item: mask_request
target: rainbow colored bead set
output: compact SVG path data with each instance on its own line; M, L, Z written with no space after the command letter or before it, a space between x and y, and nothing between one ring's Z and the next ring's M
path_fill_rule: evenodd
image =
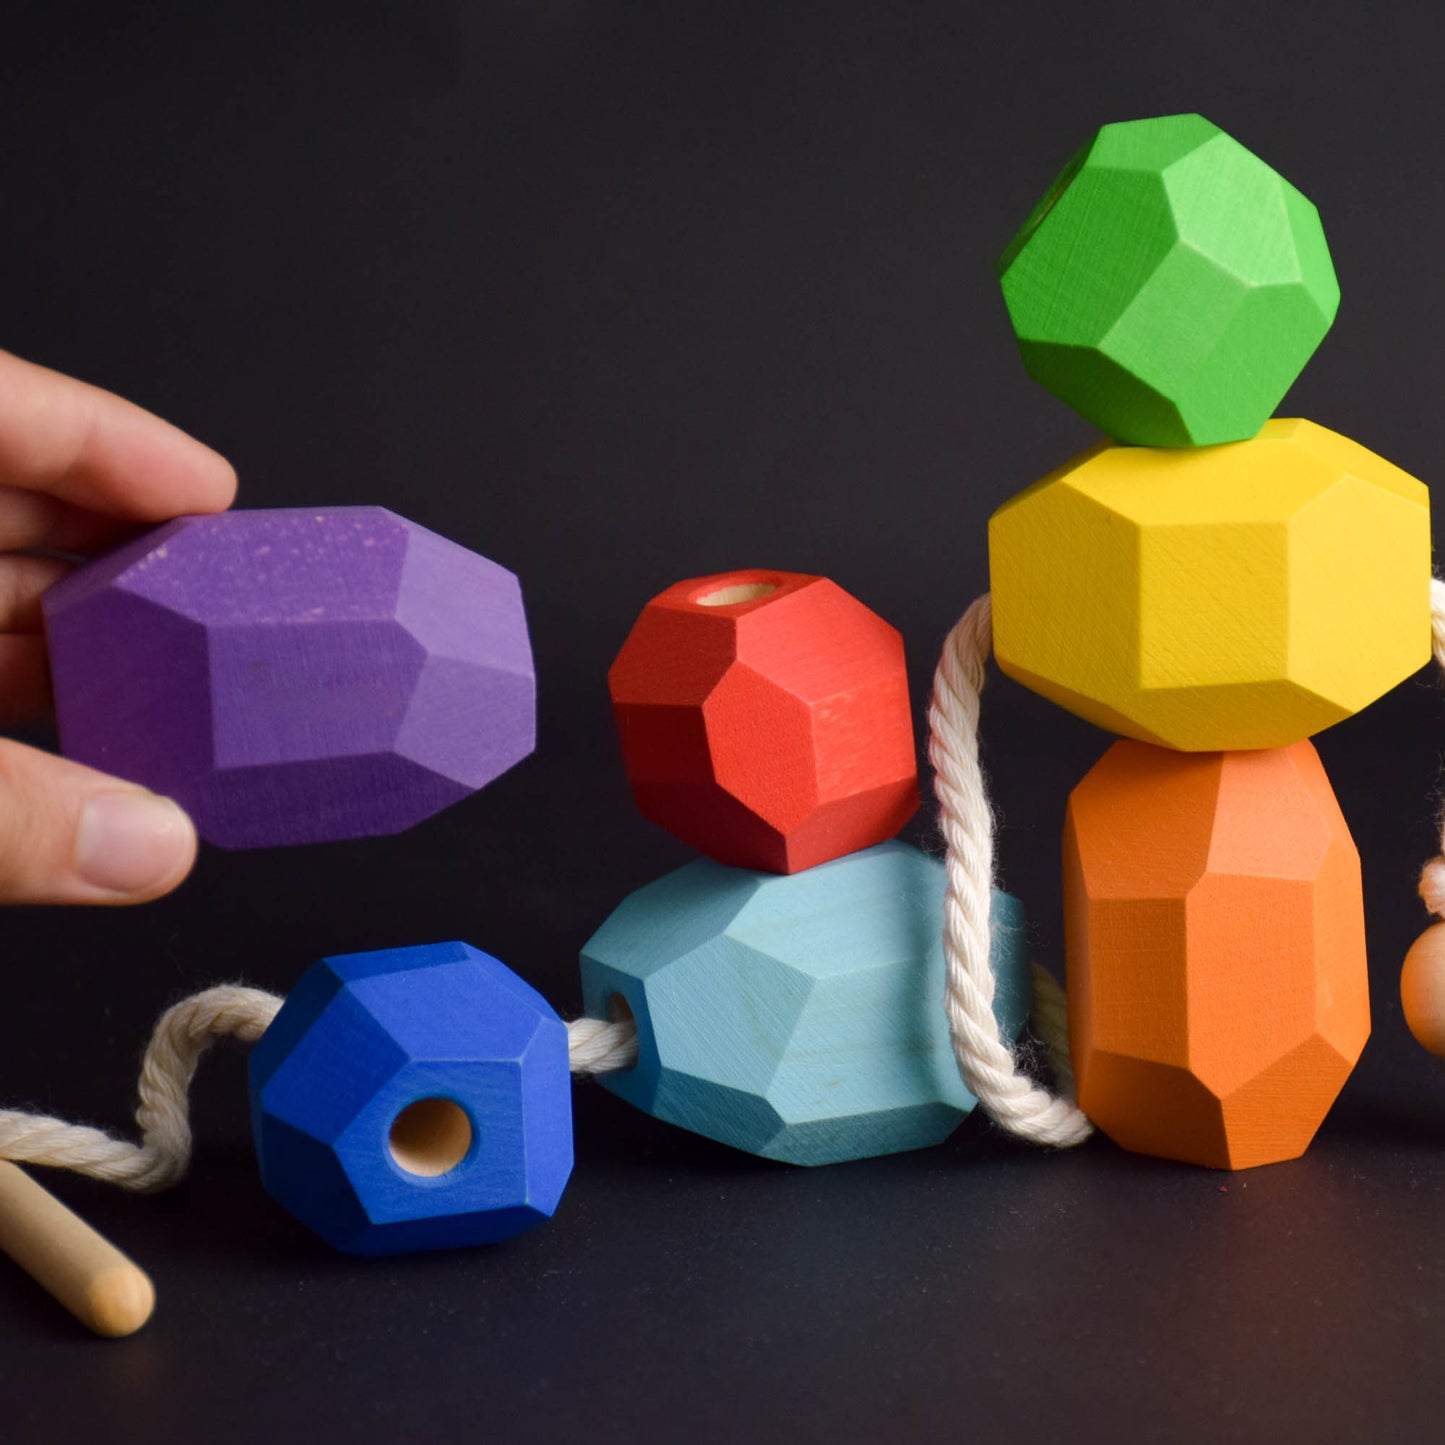
M1263 163L1198 115L1106 126L1073 159L1003 254L1002 290L1029 373L1111 437L1003 504L988 526L995 651L1003 671L1083 718L1122 735L1071 796L1064 845L1070 1043L1081 1109L1124 1148L1229 1169L1302 1153L1357 1060L1369 1030L1359 859L1309 736L1360 710L1430 658L1430 533L1427 489L1362 446L1311 422L1270 415L1331 324L1340 295L1315 207ZM627 897L580 951L588 1016L635 1029L636 1063L601 1075L605 1088L661 1119L765 1158L814 1166L941 1143L976 1103L959 1075L944 1007L943 862L895 837L918 806L915 740L901 637L858 600L825 578L753 569L675 583L645 606L608 676L623 759L640 812L706 856ZM377 508L181 519L67 579L46 602L62 740L71 754L175 795L212 842L240 848L396 831L482 786L533 748L534 678L517 580L495 564ZM568 1027L528 984L476 947L447 943L326 959L305 974L251 1055L252 1117L263 1179L271 1195L335 1247L367 1255L499 1240L545 1219L557 1208L573 1164ZM1030 1013L1021 904L995 890L990 915L994 1011L1007 1041Z
M1430 528L1426 487L1358 444L1308 421L1266 419L1332 321L1339 293L1315 207L1242 147L1197 115L1106 126L1073 161L1004 255L1001 281L1026 363L1037 379L1114 436L1004 504L989 523L995 650L1002 669L1051 700L1124 736L1070 799L1064 847L1070 1047L1081 1109L1120 1145L1228 1169L1293 1158L1305 1149L1366 1044L1369 1014L1359 859L1308 736L1358 711L1430 659Z

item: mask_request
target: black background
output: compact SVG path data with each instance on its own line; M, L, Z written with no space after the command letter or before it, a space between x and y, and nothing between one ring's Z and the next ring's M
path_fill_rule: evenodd
M461 936L498 954L569 1014L578 1012L577 947L626 893L691 856L632 809L611 731L604 671L642 602L677 578L752 564L828 574L903 629L920 721L938 643L986 578L985 519L996 504L1093 440L1086 426L1023 375L992 276L992 259L1064 158L1102 121L1198 108L1263 155L1320 205L1344 291L1339 321L1283 408L1343 431L1431 481L1441 448L1445 103L1431 6L1220 4L645 5L564 0L329 0L105 8L7 3L0 10L0 345L131 395L224 450L240 467L243 506L382 502L514 568L526 588L542 690L539 752L489 790L399 838L268 853L207 854L177 897L134 912L11 910L0 921L0 1100L125 1128L138 1054L157 1011L191 989L236 977L283 992L318 955ZM974 1117L942 1149L811 1172L770 1165L650 1121L592 1085L577 1086L577 1171L552 1224L495 1249L367 1264L332 1255L265 1199L249 1158L242 1051L225 1045L203 1067L194 1099L199 1152L191 1181L154 1200L60 1177L54 1186L152 1270L161 1304L148 1330L121 1344L91 1340L14 1269L0 1269L0 1434L7 1440L844 1440L1068 1437L1075 1440L1435 1439L1445 1304L1445 1075L1407 1036L1395 994L1399 960L1425 919L1412 887L1433 840L1445 699L1425 673L1318 742L1364 857L1376 1025L1363 1062L1304 1160L1233 1176L1127 1156L1102 1140L1064 1156L1013 1145ZM1059 964L1058 832L1066 793L1106 746L1105 736L1000 679L985 698L986 753L1001 810L1004 881L1028 904L1042 958Z

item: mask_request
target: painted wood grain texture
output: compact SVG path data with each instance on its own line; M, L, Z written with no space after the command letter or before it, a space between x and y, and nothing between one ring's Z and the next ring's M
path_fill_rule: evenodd
M1248 150L1201 116L1191 113L1106 125L1070 160L999 261L1003 293L1026 367L1035 380L1119 442L1163 447L1213 444L1253 437L1283 397L1333 322L1340 293L1318 212L1308 199Z
M637 1024L639 1053L637 1067L601 1076L603 1086L654 1116L748 1152L795 1164L818 1165L931 1146L947 1138L976 1102L958 1075L943 1007L944 971L940 922L946 882L941 861L895 840L787 877L696 861L639 890L624 901L584 947L581 966L585 1006L592 1016L631 1016ZM1029 982L1023 911L1017 899L995 891L991 909L996 1012L1006 1039L1015 1038L1029 1012Z
M610 669L609 682L622 753L635 798L644 815L717 862L789 874L889 839L909 820L918 804L916 755L903 645L897 630L828 579L787 572L748 570L677 582L646 605Z
M1250 441L1210 449L1162 449L1100 445L1071 461L1001 506L988 526L995 650L1003 671L1101 728L1182 750L1259 749L1289 745L1359 711L1431 659L1429 493L1422 483L1357 443L1308 421L1275 419Z
M194 818L202 838L225 848L249 848L396 833L479 789L532 751L535 738L535 677L519 582L512 572L379 506L242 511L174 520L83 568L45 595L45 617L62 747L68 756L174 797Z
M1295 1157L1304 1151L1360 1055L1370 1028L1359 857L1317 755L1308 741L1270 751L1187 754L1127 741L1115 744L1072 793L1067 814L1064 853L1070 1040L1081 1106L1112 1140L1131 1150L1235 1170Z
M249 1056L249 1079L253 1132L263 1184L272 1197L327 1242L348 1253L375 1256L493 1242L538 1225L554 1213L572 1170L571 1087L566 1027L542 997L501 962L465 943L456 942L331 957L311 966Z

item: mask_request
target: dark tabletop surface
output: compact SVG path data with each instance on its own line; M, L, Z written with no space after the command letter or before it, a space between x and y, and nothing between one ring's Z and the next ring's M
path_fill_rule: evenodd
M156 1012L189 990L231 978L282 991L320 954L460 937L496 953L572 1015L578 946L626 893L691 856L634 812L611 734L604 670L643 601L677 578L753 564L829 574L904 631L919 718L941 637L986 580L985 520L992 507L1091 441L1089 429L1023 374L992 276L992 258L1065 157L1102 121L1198 108L1262 154L1320 205L1345 291L1338 323L1284 406L1353 436L1428 481L1441 458L1445 100L1432 7L1232 4L645 5L582 0L324 0L92 7L11 2L0 17L0 345L119 390L184 425L236 460L244 506L381 502L514 568L526 587L542 691L538 753L488 790L399 838L266 853L207 853L178 896L134 912L12 910L1 919L0 1100L125 1128L138 1054ZM1434 1440L1445 1320L1445 1070L1409 1040L1395 995L1400 957L1425 921L1413 877L1434 846L1445 697L1425 673L1318 741L1363 855L1376 1027L1364 1059L1304 1160L1233 1176L1128 1156L1102 1140L1059 1156L1012 1144L974 1117L941 1149L813 1171L771 1165L649 1120L593 1085L577 1085L574 1182L550 1225L495 1249L366 1263L330 1254L262 1195L249 1152L242 1049L218 1047L195 1088L198 1157L189 1182L156 1199L52 1175L55 1189L150 1268L161 1296L154 1322L129 1342L94 1341L8 1264L0 1274L0 1440L667 1440ZM1105 736L1000 679L985 699L986 754L1000 805L1003 878L1028 905L1041 958L1060 965L1058 834L1066 793L1106 746Z

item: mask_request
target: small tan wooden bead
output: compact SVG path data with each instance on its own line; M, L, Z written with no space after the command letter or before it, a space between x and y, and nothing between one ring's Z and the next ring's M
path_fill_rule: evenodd
M1406 1021L1415 1039L1429 1052L1445 1058L1445 923L1438 923L1425 931L1410 948L1403 964L1400 983L1401 998Z

